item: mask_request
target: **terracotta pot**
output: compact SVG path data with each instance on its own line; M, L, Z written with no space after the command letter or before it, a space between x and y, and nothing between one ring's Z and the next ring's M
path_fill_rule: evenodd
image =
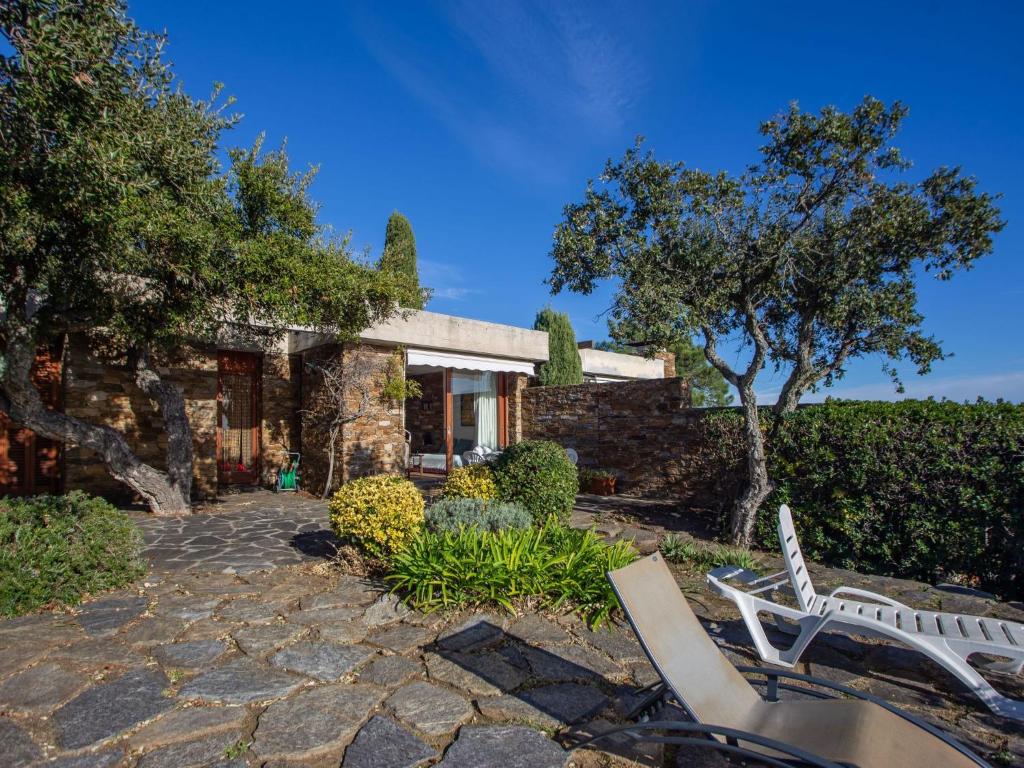
M604 477L592 478L589 480L587 489L590 493L598 495L615 495L616 478L613 476L611 477Z

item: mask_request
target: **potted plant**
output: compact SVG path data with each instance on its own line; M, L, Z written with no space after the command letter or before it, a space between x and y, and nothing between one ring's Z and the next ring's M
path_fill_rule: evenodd
M609 471L597 469L580 469L580 486L589 493L606 496L615 494L616 480L616 476Z

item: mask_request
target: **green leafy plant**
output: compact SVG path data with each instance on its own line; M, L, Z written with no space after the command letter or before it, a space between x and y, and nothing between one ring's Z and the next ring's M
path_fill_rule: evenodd
M659 548L666 559L673 563L684 564L703 571L726 565L732 565L756 572L759 567L758 558L749 550L744 548L715 544L709 545L696 542L670 533L663 539Z
M493 469L487 464L477 464L468 466L453 468L448 474L443 489L444 498L455 499L493 499L497 497L498 492Z
M426 524L429 529L435 531L453 531L463 527L474 527L484 530L495 531L511 528L529 528L533 523L533 517L528 511L516 504L477 498L442 498L432 504L425 512Z
M400 403L407 399L420 398L423 393L422 386L419 381L406 377L404 371L404 359L403 352L399 349L389 360L386 368L381 386L380 396L382 400Z
M125 586L144 575L145 564L141 557L142 539L140 531L128 517L104 500L75 491L63 496L41 496L23 499L0 499L0 615L11 616L25 613L49 604L76 605L85 595Z
M598 469L578 468L578 475L580 486L583 487L589 482L593 480L598 480L611 479L617 476L613 472L606 470Z
M564 521L568 519L579 490L579 482L575 467L568 458L564 449L556 443L548 441L524 441L509 447L502 453L495 466L495 476L499 498L505 501L518 503L531 512L537 521L545 520L551 514Z
M405 546L422 527L424 519L424 503L422 495L411 481L390 474L356 479L341 486L329 503L330 520L333 530L341 539L352 543L374 557L388 557Z
M223 753L224 757L229 760L233 760L242 757L248 750L252 743L244 740L239 740L225 748Z
M590 531L580 531L562 526L553 515L542 526L493 532L468 527L441 532L423 531L393 559L389 579L413 607L426 611L494 603L515 614L517 600L537 599L543 607L557 610L569 606L584 615L592 626L604 622L618 603L605 575L607 571L623 567L635 559L636 553L628 542L606 544Z
M1024 592L1024 406L980 401L971 405L937 401L863 402L832 400L779 417L763 413L768 435L767 462L777 489L760 509L755 534L766 549L777 549L775 514L780 503L790 504L806 556L842 568L925 581L952 580L1019 600ZM724 499L736 490L725 481L743 462L738 416L725 412L706 418L701 439L709 464L722 467Z

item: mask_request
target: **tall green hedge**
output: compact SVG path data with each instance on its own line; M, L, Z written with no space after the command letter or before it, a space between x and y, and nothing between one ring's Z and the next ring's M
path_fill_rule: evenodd
M766 412L769 472L777 488L760 512L756 536L767 549L777 549L774 514L780 503L790 503L804 551L813 559L859 571L928 581L953 580L1019 599L1024 596L1024 406L1002 403L962 404L932 401L874 402L832 401L805 407L779 420ZM739 414L730 410L709 415L704 424L708 450L719 452L718 464L726 472L743 473Z

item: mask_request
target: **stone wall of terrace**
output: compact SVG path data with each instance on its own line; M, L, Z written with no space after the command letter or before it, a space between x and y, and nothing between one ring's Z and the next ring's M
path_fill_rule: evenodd
M689 385L683 378L672 378L556 387L530 387L523 392L523 439L546 439L577 450L581 467L608 469L616 474L620 492L677 497L694 506L717 506L720 493L718 487L720 473L707 466L699 445L703 432L700 426L705 410L692 408Z

